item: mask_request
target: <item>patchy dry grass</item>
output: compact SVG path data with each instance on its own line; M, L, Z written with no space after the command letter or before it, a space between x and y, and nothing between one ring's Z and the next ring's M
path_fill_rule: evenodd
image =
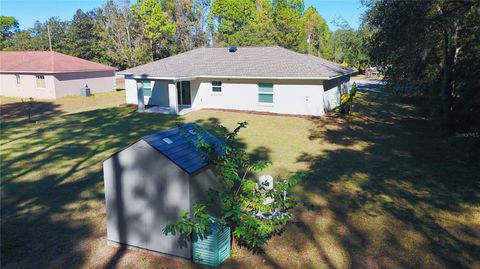
M442 139L434 130L423 112L405 99L391 99L385 95L369 92L360 93L354 116L350 120L333 115L319 119L247 114L204 110L191 113L182 117L135 113L134 109L117 107L123 100L122 92L88 99L91 103L80 105L77 97L53 102L45 101L44 113L40 107L35 115L36 123L27 123L21 114L11 113L11 117L2 117L0 147L1 167L1 262L3 268L139 268L195 268L189 261L169 259L146 253L119 250L106 244L105 215L101 160L144 135L173 127L178 122L196 121L208 129L219 122L232 129L238 121L248 121L250 126L240 134L240 142L254 158L271 160L274 164L266 172L285 177L297 172L307 173L294 194L301 202L285 233L271 240L262 253L254 255L242 249L237 256L228 260L223 267L236 268L480 268L480 229L479 164L470 162L453 141ZM13 99L9 104L2 98L2 109L18 106Z

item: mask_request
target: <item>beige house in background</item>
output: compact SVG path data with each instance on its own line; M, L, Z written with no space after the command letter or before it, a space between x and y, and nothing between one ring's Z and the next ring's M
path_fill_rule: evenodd
M80 94L80 89L87 84L92 93L106 92L115 90L115 68L101 64L56 52L46 51L13 51L11 52L0 52L0 95L12 97L51 99L61 98L60 97Z

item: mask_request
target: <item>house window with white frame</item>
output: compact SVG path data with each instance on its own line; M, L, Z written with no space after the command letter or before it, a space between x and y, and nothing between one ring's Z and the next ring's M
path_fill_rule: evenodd
M220 81L212 81L212 92L215 93L221 93L222 91L222 82Z
M37 75L36 78L36 88L39 89L45 89L46 87L45 77L42 75Z
M264 104L273 104L273 84L271 83L259 83L258 86L258 102Z
M15 75L16 81L16 86L20 86L21 83L20 76L21 75L17 74Z
M143 80L142 83L143 85L144 97L151 97L152 93L151 81L147 80Z

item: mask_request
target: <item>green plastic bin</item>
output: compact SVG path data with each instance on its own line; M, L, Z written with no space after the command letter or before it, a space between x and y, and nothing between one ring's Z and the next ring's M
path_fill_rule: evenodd
M211 227L211 233L207 235L202 239L197 240L192 243L192 252L193 262L198 264L210 266L215 267L220 265L224 261L230 257L230 246L231 242L230 233L230 227L222 227L215 223Z

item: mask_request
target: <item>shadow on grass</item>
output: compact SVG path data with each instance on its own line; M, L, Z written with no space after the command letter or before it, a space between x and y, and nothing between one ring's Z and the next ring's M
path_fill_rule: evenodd
M25 102L26 103L18 102L2 104L0 108L0 119L11 119L28 118L27 106L30 106L32 119L43 119L47 117L57 116L63 113L59 109L59 105L52 102L42 101L32 101L30 104L27 98Z
M63 114L58 110L44 108L45 113L36 119L37 123L29 123L17 118L2 118L2 140L1 161L2 180L1 191L2 207L1 214L2 230L1 259L2 267L11 268L75 268L92 266L87 263L97 262L96 266L115 268L127 252L124 248L118 248L107 261L92 261L88 259L93 247L104 246L93 243L101 237L106 246L105 229L104 188L103 184L102 161L112 154L134 142L143 136L159 131L173 128L185 120L180 116L136 113L134 108L110 108L70 114ZM197 123L203 127L212 130L220 123L218 118L210 118ZM262 148L253 153L252 158L268 158L268 149ZM240 140L239 145L245 149L245 143ZM12 116L17 115L11 111Z
M330 238L339 251L345 253L348 267L403 268L425 268L429 267L452 268L465 268L474 267L480 263L480 246L478 224L471 220L475 213L468 212L469 208L480 206L480 182L478 178L480 165L467 163L464 155L443 139L432 127L418 100L398 99L393 100L383 94L365 91L360 102L356 104L356 112L348 122L341 117L336 116L313 120L314 127L311 131L310 139L322 143L326 142L336 145L338 149L326 151L319 155L304 154L297 160L307 164L309 169L300 189L297 193L298 198L311 204L297 211L295 224L300 232L311 241L329 267L339 267L333 262L329 262L328 246L316 239L316 235ZM332 228L326 232L315 232L314 218L326 213L331 214ZM317 215L309 218L310 211Z
M101 163L107 156L145 135L173 127L184 119L174 116L163 116L148 114L136 114L133 109L121 108L111 108L59 116L33 125L22 121L2 121L2 141L8 141L2 144L2 160L1 164L2 178L1 194L2 198L1 260L2 266L22 268L24 267L45 268L59 267L64 268L76 268L84 266L86 259L86 250L79 247L81 242L95 235L94 226L81 220L90 219L88 214L96 214L97 221L103 221L105 217L104 207L103 180ZM52 117L55 113L47 112L44 116Z

